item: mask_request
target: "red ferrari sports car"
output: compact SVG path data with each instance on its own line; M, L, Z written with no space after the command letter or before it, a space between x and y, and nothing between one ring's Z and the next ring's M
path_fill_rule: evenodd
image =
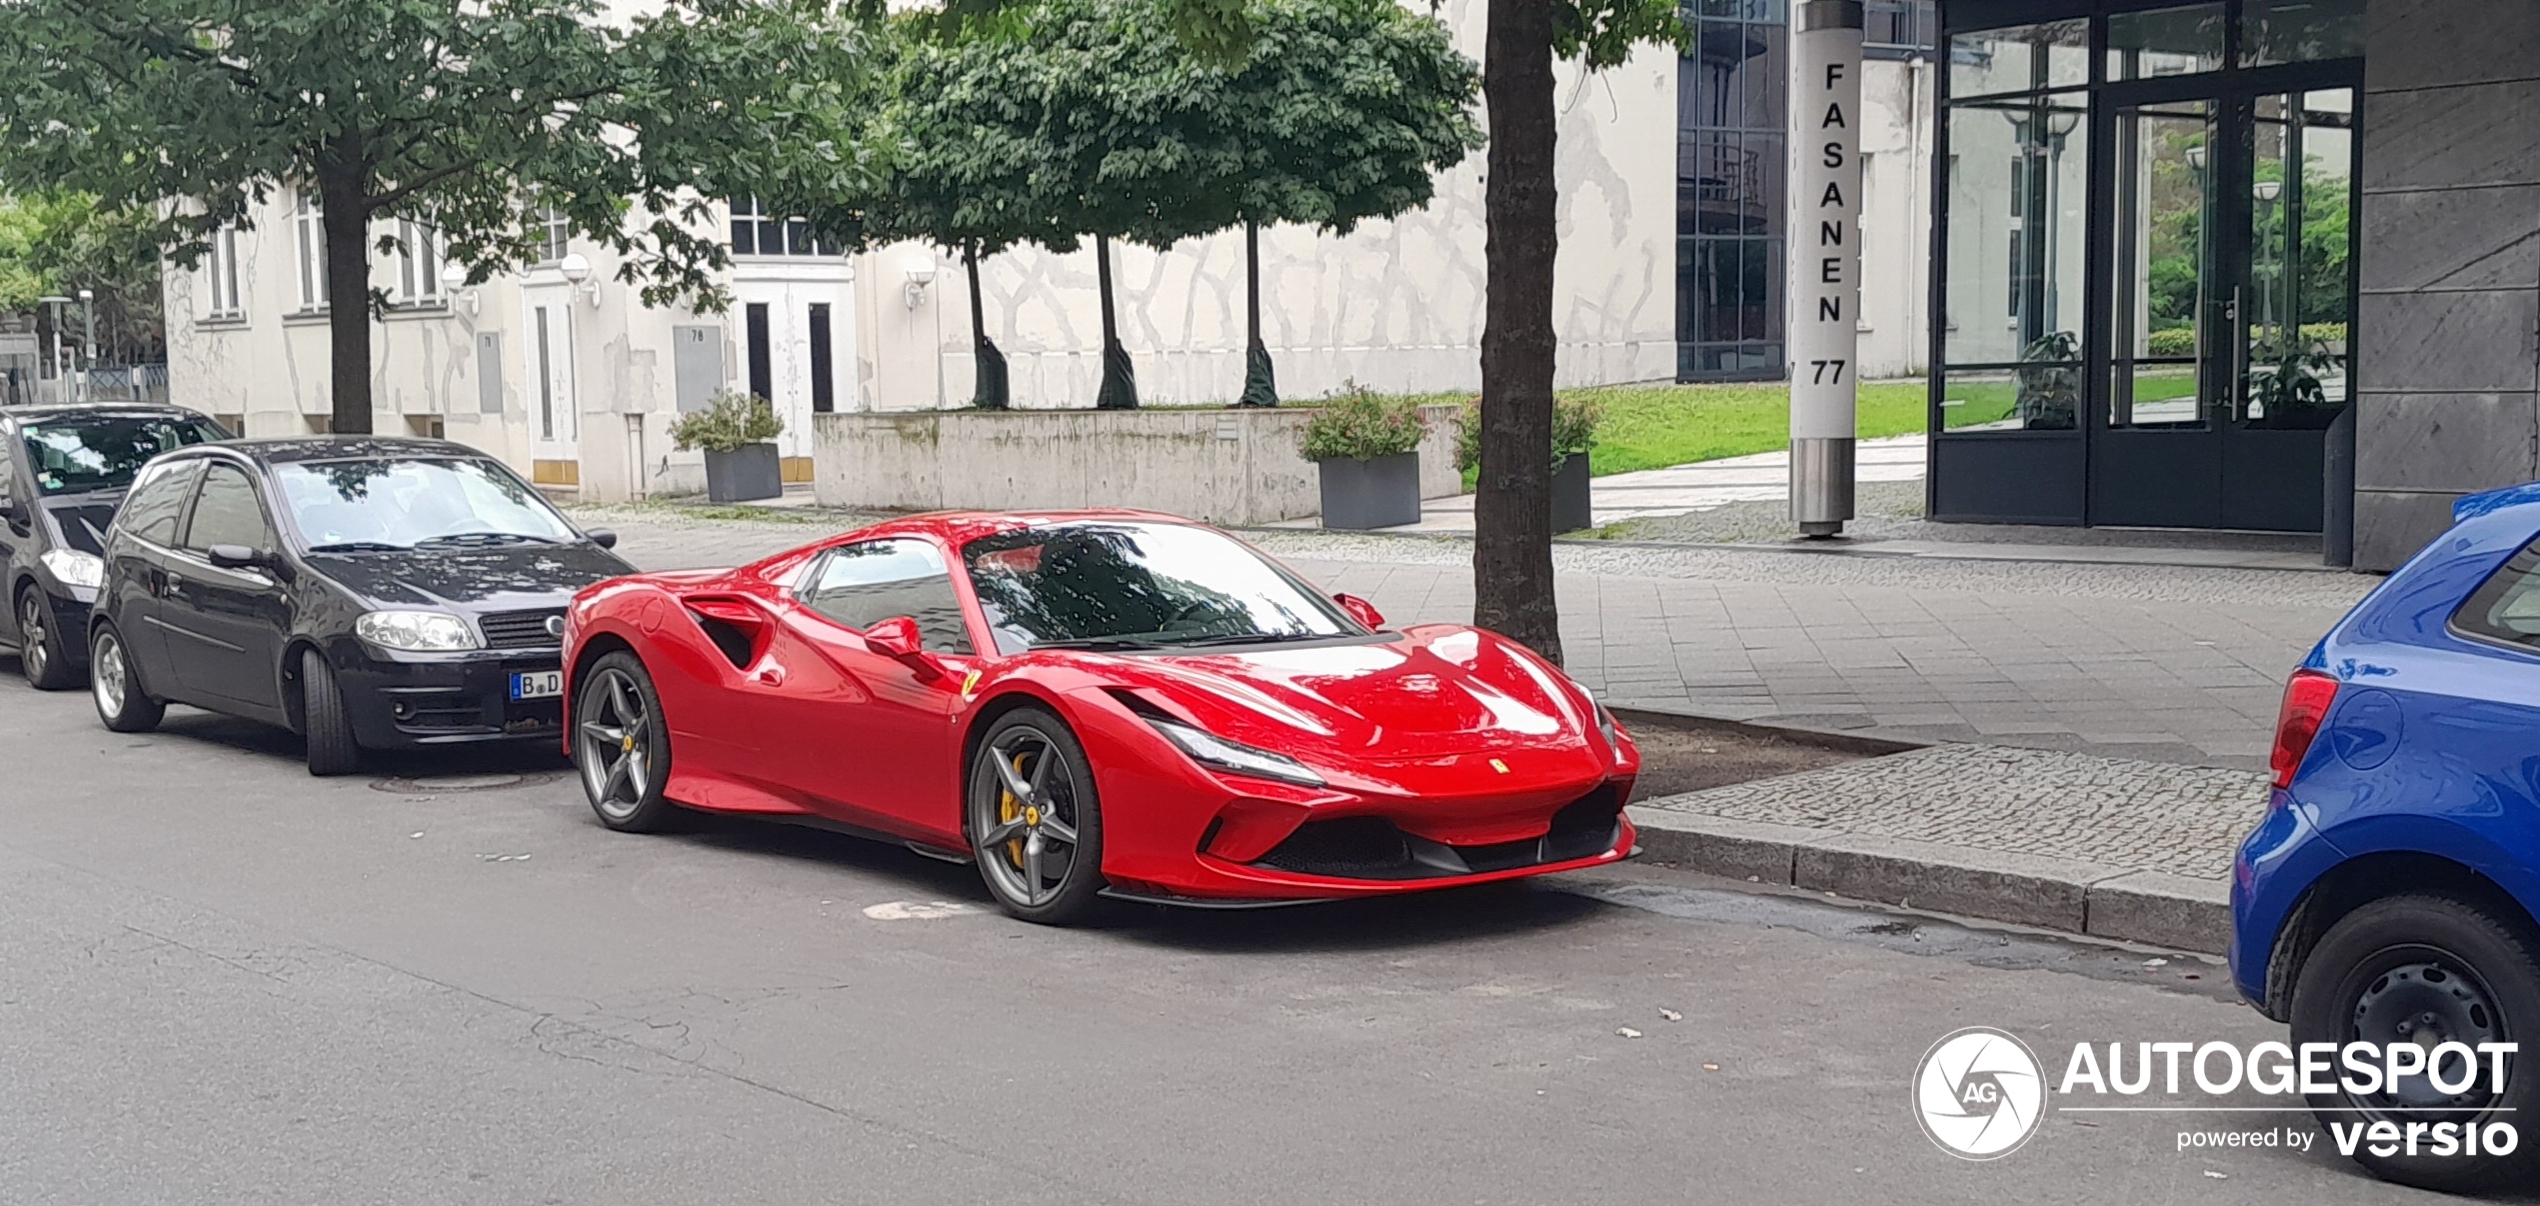
M1580 686L1526 648L1488 632L1450 624L1391 630L1364 600L1327 595L1227 533L1166 516L1124 510L1031 514L945 513L891 520L736 569L618 577L579 592L565 620L568 744L595 812L610 829L652 831L689 809L792 820L878 836L978 866L997 902L1019 917L1056 924L1080 917L1102 895L1198 905L1285 903L1460 885L1595 865L1626 857L1635 835L1622 811L1639 765L1633 742Z

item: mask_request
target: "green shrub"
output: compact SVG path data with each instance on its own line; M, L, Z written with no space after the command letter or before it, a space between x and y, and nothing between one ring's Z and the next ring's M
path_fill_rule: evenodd
M2158 357L2190 357L2196 355L2197 337L2195 329L2190 325L2154 331L2148 337L2146 350L2148 355Z
M1321 404L1299 432L1300 454L1309 461L1376 459L1416 451L1427 430L1412 399L1378 395L1353 384Z
M1554 404L1552 463L1556 470L1569 456L1589 454L1597 443L1597 432L1606 417L1602 406L1583 397L1557 395ZM1468 401L1456 417L1456 463L1459 471L1470 472L1477 470L1480 458L1480 401L1478 397Z
M680 416L668 429L675 448L680 451L703 449L727 454L749 445L770 442L783 431L783 423L767 399L730 390L717 393L705 409Z

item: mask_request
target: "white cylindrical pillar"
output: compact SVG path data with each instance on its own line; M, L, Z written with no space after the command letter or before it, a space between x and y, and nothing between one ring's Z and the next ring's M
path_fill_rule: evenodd
M1794 169L1790 193L1788 353L1792 376L1790 482L1792 517L1806 537L1836 536L1855 514L1854 492L1860 275L1859 220L1862 182L1859 142L1863 20L1862 0L1803 0L1792 7L1790 105Z

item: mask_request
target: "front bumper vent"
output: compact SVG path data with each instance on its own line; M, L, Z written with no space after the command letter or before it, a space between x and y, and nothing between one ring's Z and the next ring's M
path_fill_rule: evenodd
M1404 832L1390 818L1357 816L1305 822L1252 865L1287 872L1346 879L1397 880L1458 877L1590 858L1612 849L1620 834L1621 799L1613 784L1605 784L1558 810L1544 836L1511 842L1460 846L1437 842Z

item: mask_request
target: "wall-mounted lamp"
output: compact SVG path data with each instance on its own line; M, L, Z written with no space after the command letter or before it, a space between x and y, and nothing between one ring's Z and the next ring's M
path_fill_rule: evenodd
M579 253L569 253L558 261L558 269L592 307L596 308L600 305L599 284L593 276L592 266L587 258Z
M936 263L931 256L920 257L912 256L904 262L903 269L905 278L904 297L907 309L914 310L924 303L927 290L935 275Z
M445 292L455 301L465 304L471 317L479 313L481 304L479 288L469 283L469 268L455 262L447 262L441 269L440 278Z

